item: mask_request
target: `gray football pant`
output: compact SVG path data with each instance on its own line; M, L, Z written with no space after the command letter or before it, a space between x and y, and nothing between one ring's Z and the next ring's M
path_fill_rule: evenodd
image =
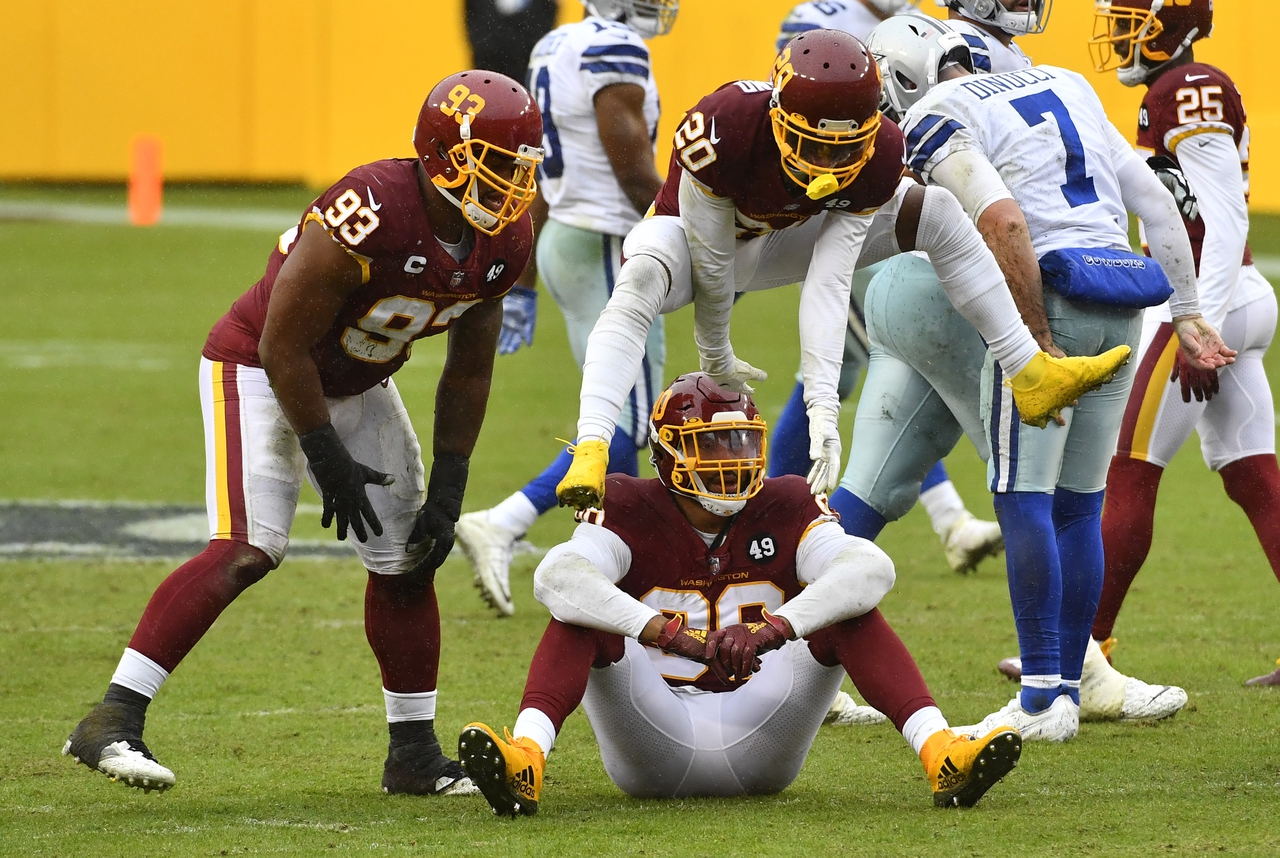
M606 773L628 795L644 797L727 796L776 793L786 788L797 776L845 674L842 666L826 667L814 660L804 640L790 642L761 658L762 668L745 685L731 692L713 693L679 691L668 685L644 647L633 639L626 639L624 658L611 666L591 670L583 704L599 744Z
M986 347L975 329L952 307L928 258L919 255L903 254L886 261L868 286L863 305L871 351L867 378L858 404L848 462L840 484L889 521L899 519L917 502L922 481L936 462L950 452L963 433L968 434L982 458L989 457L980 411L980 382Z

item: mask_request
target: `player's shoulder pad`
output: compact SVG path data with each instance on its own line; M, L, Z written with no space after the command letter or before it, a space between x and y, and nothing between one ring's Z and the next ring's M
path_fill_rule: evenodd
M527 212L517 221L508 225L498 234L489 238L486 245L488 258L482 261L483 273L482 295L490 299L503 297L510 290L526 266L533 251L534 241L531 217Z
M581 22L592 26L586 41L582 42L580 71L596 74L621 74L648 78L650 74L650 54L647 46L638 33L623 24L595 19Z
M318 221L337 241L350 250L366 257L401 252L399 231L393 225L406 223L412 211L422 205L414 159L385 159L356 167L317 198L307 218Z
M665 501L667 490L658 479L634 477L619 473L612 473L606 476L604 495L601 506L605 518L611 523L642 515L655 508L660 501Z
M814 2L803 2L796 5L782 23L776 40L775 49L780 52L790 40L801 33L816 29L828 27L828 16L818 8Z
M1224 87L1224 94L1230 92L1238 97L1238 90L1234 82L1227 73L1216 67L1205 63L1188 63L1165 71L1149 84L1146 100L1161 102L1175 102L1177 90L1188 87L1199 87L1207 85L1220 85Z
M937 85L907 111L903 124L907 167L918 174L925 175L931 159L958 132L971 129L973 122L970 110L978 101L978 95L957 86L970 78L963 78Z

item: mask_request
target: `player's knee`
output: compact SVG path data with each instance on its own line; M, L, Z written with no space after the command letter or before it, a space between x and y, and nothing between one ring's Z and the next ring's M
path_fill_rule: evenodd
M393 575L383 574L369 570L370 587L383 599L398 608L407 608L418 604L433 591L434 570L420 570Z
M210 543L209 550L218 550L224 553L221 559L222 567L242 590L259 581L279 565L277 561L258 548L246 543L224 540L216 540Z

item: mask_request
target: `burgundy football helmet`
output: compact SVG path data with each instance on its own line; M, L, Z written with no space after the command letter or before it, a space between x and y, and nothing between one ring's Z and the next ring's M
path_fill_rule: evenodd
M679 376L657 399L650 417L651 460L662 483L671 490L694 498L708 511L721 516L733 516L763 487L766 462L766 425L749 396L722 389L705 373L697 372Z
M840 31L822 29L806 31L792 39L777 57L771 78L773 89L770 113L775 141L780 151L784 173L803 187L810 198L819 199L850 185L874 153L874 139L880 125L881 78L876 62L859 39Z
M536 196L535 168L544 156L540 144L543 132L539 108L523 86L505 75L482 69L451 74L434 87L421 108L414 134L414 146L432 183L443 191L465 186L461 199L445 191L444 196L460 208L468 222L485 234L494 235L523 215Z
M1145 83L1151 73L1179 56L1195 41L1209 36L1213 27L1213 0L1096 0L1094 30L1089 46L1097 72L1116 70L1120 81L1128 87Z

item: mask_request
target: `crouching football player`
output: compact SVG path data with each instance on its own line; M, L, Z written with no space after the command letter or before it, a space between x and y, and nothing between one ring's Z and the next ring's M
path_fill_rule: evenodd
M504 741L486 724L470 723L459 738L459 759L499 815L535 814L546 760L565 718L583 703L611 779L628 794L640 797L722 796L777 793L794 781L847 671L866 700L890 718L923 762L938 806L971 806L1017 764L1022 742L1017 730L1001 726L977 738L951 732L906 648L875 607L894 583L893 563L874 543L846 535L822 497L811 495L803 477L764 479L766 426L749 397L720 388L704 373L681 375L657 400L650 419L650 443L658 480L611 474L604 508L585 511L571 540L550 550L535 574L535 595L554 615L533 658L514 733Z

